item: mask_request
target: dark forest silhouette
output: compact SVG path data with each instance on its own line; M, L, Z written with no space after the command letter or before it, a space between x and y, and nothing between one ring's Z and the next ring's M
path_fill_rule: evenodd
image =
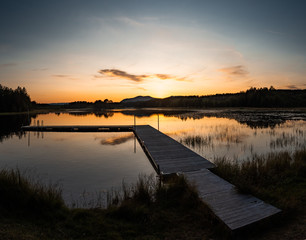
M74 102L69 104L69 108L88 108L101 109L124 108L128 107L145 108L161 108L165 107L176 108L213 108L236 107L245 107L268 108L279 108L302 107L306 107L306 90L277 90L272 86L269 88L257 88L253 87L245 91L237 93L230 93L202 96L173 96L161 99L156 98L146 101L133 101L125 102L124 100L119 103L115 103L107 99L103 101L99 100L92 102L88 102L84 101L80 102Z
M68 104L59 105L41 104L36 104L36 102L32 102L25 88L18 87L14 90L0 84L0 112L18 112L27 111L32 108L45 108L49 109L54 108L58 109L77 108L90 108L94 110L98 110L130 107L143 108L148 108L152 107L157 108L167 107L174 108L209 108L232 107L246 107L269 108L279 108L302 107L306 107L306 90L277 90L273 87L267 88L251 88L244 92L229 94L220 94L205 96L173 96L163 99L153 98L147 101L143 101L114 103L112 100L105 99L104 101L100 100L96 100L95 102L79 101L72 102Z
M22 88L18 86L14 91L12 88L5 87L0 84L0 112L20 112L29 110L31 107L31 101L30 97L27 93L26 89L24 87Z
M244 92L237 93L231 94L219 94L207 96L174 96L162 99L153 99L149 101L126 104L127 106L140 107L184 107L188 108L192 107L197 108L208 108L231 107L244 107L273 108L296 107L306 107L306 90L277 90L272 87L268 88L251 88Z

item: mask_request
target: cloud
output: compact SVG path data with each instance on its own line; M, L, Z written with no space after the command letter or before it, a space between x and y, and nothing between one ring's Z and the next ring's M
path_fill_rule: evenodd
M52 75L52 77L61 78L68 78L72 77L69 75L65 75L60 74L56 75Z
M121 18L117 18L117 20L124 23L125 24L130 25L136 27L143 26L143 23L137 21L127 17L119 17Z
M266 30L266 32L276 35L284 35L286 34L281 32L270 30Z
M295 85L287 85L286 88L293 90L296 89L300 89Z
M165 74L153 74L147 75L149 74L144 74L140 75L130 74L124 71L116 69L103 69L98 72L103 76L95 76L95 78L100 78L104 76L109 77L115 77L117 78L131 80L131 81L139 83L144 81L148 79L155 79L166 80L185 81L190 81L185 77L178 77L173 75Z
M165 74L156 74L154 75L160 79L164 80L172 78L171 77L171 75Z
M103 69L99 71L100 74L112 77L116 77L126 79L137 82L142 82L146 77L147 79L148 75L138 75L128 74L127 72L116 69Z
M186 78L188 77L178 77L173 75L165 74L155 74L151 76L154 77L158 78L162 80L168 80L183 81L190 81Z
M79 78L75 78L75 77L71 75L57 74L55 75L51 75L52 77L57 78L62 78L75 81L79 81L80 79Z
M230 67L218 69L218 71L224 73L229 76L233 76L244 77L249 73L245 68L244 66L240 65L236 66Z
M148 90L142 87L138 87L135 89L144 90L142 91L146 91Z
M4 68L16 66L18 64L14 63L6 63L4 64L0 64L0 68Z
M50 69L48 68L35 68L37 69L32 69L32 71L46 71Z

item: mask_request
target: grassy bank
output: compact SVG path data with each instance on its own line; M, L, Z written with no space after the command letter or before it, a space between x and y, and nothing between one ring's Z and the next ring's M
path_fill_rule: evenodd
M123 194L110 191L107 209L68 209L63 202L60 189L53 185L46 186L34 181L14 170L1 170L0 175L0 214L0 233L1 239L124 239L202 239L213 235L212 220L206 208L199 199L196 190L186 182L184 178L172 179L168 184L161 186L154 178L146 177L141 177L135 186L123 188Z

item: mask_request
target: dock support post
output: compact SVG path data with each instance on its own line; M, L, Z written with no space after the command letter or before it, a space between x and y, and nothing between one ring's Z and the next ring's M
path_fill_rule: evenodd
M134 153L136 153L136 137L134 133Z
M134 114L134 128L136 131L136 116Z

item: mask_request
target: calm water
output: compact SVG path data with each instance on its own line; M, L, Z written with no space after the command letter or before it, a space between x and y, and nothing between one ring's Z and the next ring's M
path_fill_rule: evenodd
M63 196L67 203L92 204L91 199L104 198L108 189L120 187L123 180L127 183L135 182L139 174L152 174L154 170L132 133L54 133L50 132L42 133L20 133L20 125L34 125L38 122L48 125L134 125L134 115L136 115L136 124L149 124L175 139L198 153L213 162L216 157L226 157L233 160L244 161L254 154L263 154L278 151L292 151L306 146L306 110L284 111L245 111L221 110L199 111L163 111L159 110L137 111L127 111L120 112L96 113L87 113L77 112L57 114L53 113L30 116L23 115L13 116L0 116L0 123L2 127L0 134L0 168L18 168L32 176L38 176L44 182L51 182L60 184L63 189Z

